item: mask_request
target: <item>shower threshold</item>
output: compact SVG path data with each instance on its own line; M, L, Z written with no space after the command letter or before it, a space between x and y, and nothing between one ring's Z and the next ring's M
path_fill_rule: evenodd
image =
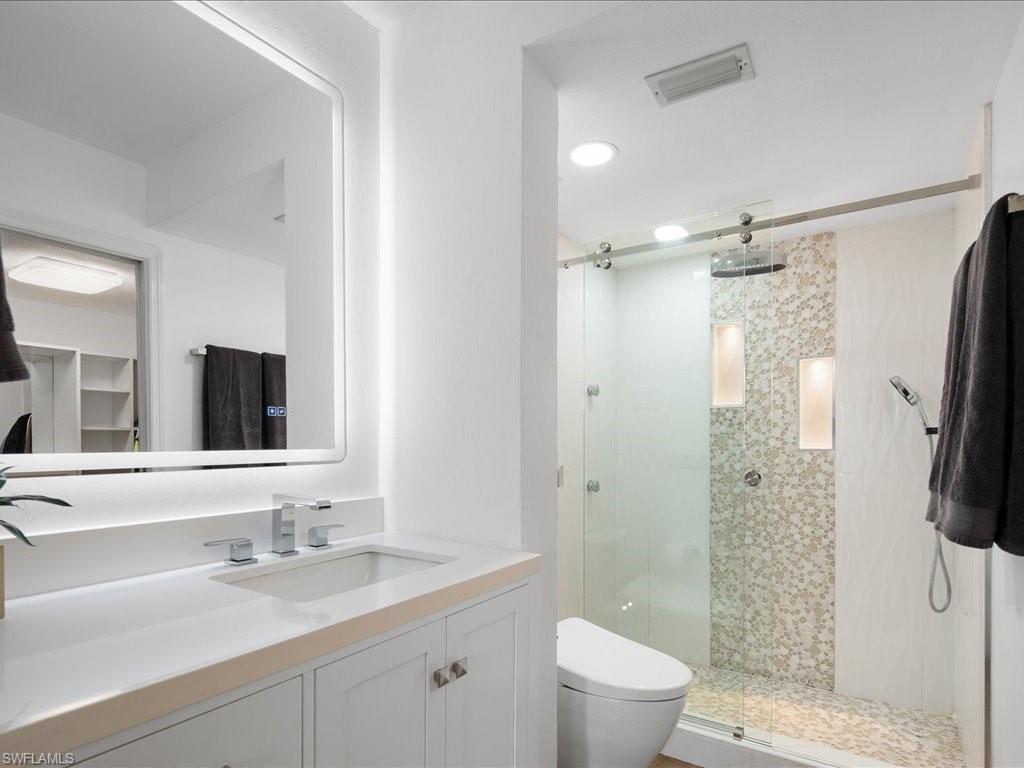
M690 665L695 677L688 695L681 726L685 729L689 726L751 748L766 748L769 752L787 755L798 764L852 766L894 766L900 768L964 768L965 764L956 725L951 715L904 708L789 683L774 682L762 677L700 665ZM735 727L741 727L742 741L731 739ZM685 760L687 755L671 755Z

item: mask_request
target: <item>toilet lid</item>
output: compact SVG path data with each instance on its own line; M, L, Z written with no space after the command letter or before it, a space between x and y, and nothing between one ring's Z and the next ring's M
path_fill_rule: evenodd
M692 680L692 673L683 663L663 653L610 632L575 616L561 621L557 624L557 656L559 684L582 692L620 700L639 701L662 701L684 697Z

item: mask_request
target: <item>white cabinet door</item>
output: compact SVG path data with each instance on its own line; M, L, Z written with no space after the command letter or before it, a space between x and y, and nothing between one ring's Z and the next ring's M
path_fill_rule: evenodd
M442 619L320 668L315 672L315 765L319 768L351 768L438 766L442 764L444 752L444 706L445 688L435 688L432 679L433 672L444 666L445 623Z
M299 677L258 692L85 761L89 768L179 768L184 765L194 768L302 768L302 681Z
M467 672L457 679L454 673L446 689L446 764L447 768L524 765L525 720L528 597L524 586L450 616L447 620L447 656L451 664L461 663Z

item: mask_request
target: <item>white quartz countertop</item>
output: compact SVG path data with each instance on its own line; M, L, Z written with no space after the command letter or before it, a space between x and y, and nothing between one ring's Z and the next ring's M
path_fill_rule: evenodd
M55 752L71 749L451 607L537 573L540 569L540 555L390 533L379 533L335 542L330 554L372 545L432 554L447 560L437 566L301 604L211 579L258 566L206 565L9 600L6 618L0 620L0 752ZM300 548L300 554L283 562L297 563L304 558L323 558L324 552ZM273 556L261 556L260 565L282 562Z

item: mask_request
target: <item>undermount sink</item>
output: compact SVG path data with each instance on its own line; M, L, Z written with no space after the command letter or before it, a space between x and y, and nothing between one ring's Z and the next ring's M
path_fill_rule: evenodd
M234 573L219 574L211 578L231 585L296 602L306 602L320 599L409 574L447 562L448 558L411 552L389 551L382 548L359 548L290 559Z

